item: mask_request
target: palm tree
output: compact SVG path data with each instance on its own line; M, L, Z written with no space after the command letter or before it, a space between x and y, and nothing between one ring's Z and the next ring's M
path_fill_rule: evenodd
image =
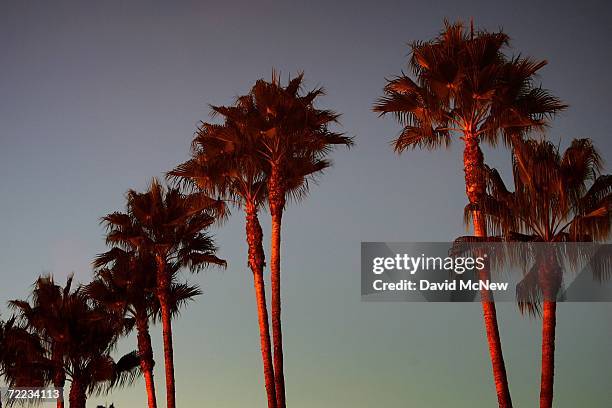
M264 379L269 408L277 408L276 396L264 278L265 255L263 247L263 235L258 216L259 209L264 203L266 192L266 177L263 164L257 152L257 135L248 128L227 118L223 125L201 123L192 144L192 158L168 173L168 177L195 188L207 194L218 197L244 209L246 218L246 238L248 246L248 264L253 274L260 338L260 345L263 363Z
M12 387L23 387L44 386L49 380L48 376L49 370L48 360L44 357L44 349L38 337L28 332L22 323L14 316L5 322L0 321L0 378L4 378L5 383Z
M337 123L339 115L332 111L315 108L315 99L324 94L323 88L317 88L306 93L302 93L303 73L292 79L283 87L280 83L280 78L273 74L272 82L258 80L247 95L238 98L236 106L228 107L213 107L214 111L258 133L258 154L266 163L267 183L267 198L272 220L271 245L271 286L272 298L271 305L273 346L274 350L274 369L277 403L278 408L285 408L285 393L281 318L280 261L281 227L283 213L288 196L297 199L303 198L308 190L308 179L321 172L332 164L325 158L336 145L352 146L352 138L328 130L331 124Z
M37 335L29 332L24 325L14 316L4 323L0 321L0 378L4 378L4 383L10 387L18 388L21 387L45 387L50 381L49 375L50 373L50 360L46 357L44 348L42 343ZM2 407L2 400L4 397L0 394L0 407Z
M155 262L150 258L139 257L133 252L128 252L116 247L100 255L94 260L93 265L97 269L94 281L87 285L86 290L88 295L97 302L127 317L133 318L136 324L138 351L140 366L144 376L149 408L157 408L153 372L154 363L153 352L149 330L149 322L155 302Z
M470 219L475 209L482 213L497 235L492 240L514 241L532 243L555 243L545 250L537 248L531 251L522 250L520 256L532 258L532 267L517 289L520 310L535 315L541 314L543 321L540 408L551 408L553 399L555 335L556 323L556 301L562 282L562 266L565 260L574 263L580 260L581 251L567 250L565 243L606 241L612 231L612 175L599 175L601 167L600 156L589 139L578 139L561 155L557 147L548 142L527 141L516 145L513 160L514 192L509 192L497 170L486 168L486 179L490 187L490 194L485 195L480 201L466 206L466 217ZM596 268L592 271L600 278L611 271L604 268ZM543 310L539 304L543 300Z
M403 74L389 81L384 89L385 95L376 102L373 109L382 115L393 113L403 128L399 136L394 142L395 151L400 153L410 148L435 148L449 145L453 135L458 135L464 144L463 158L466 192L470 203L477 203L485 193L484 160L480 145L481 139L495 146L500 136L508 145L532 130L542 130L547 124L547 118L566 107L547 91L534 85L534 77L547 62L524 57L507 58L503 50L508 44L508 37L504 32L466 31L461 23L450 24L445 21L445 29L439 36L429 42L416 42L411 45L410 67L414 77ZM505 408L512 406L497 322L496 309L489 291L481 291L483 311L499 406ZM475 236L487 236L486 224L476 209L472 215ZM489 273L485 268L481 278L486 279Z
M26 371L35 366L43 375L34 383L27 386L42 386L40 379L62 389L67 378L71 381L69 400L71 408L84 408L88 394L106 391L112 387L125 384L134 378L137 362L136 353L128 353L116 362L110 355L118 339L129 329L131 322L91 303L81 286L73 290L71 276L64 287L57 285L51 276L43 276L36 281L30 302L26 300L13 300L9 304L17 313L22 333L20 339L27 338L27 342L13 342L14 351L27 362L19 368ZM57 401L57 407L63 407L61 399Z
M177 269L186 268L196 272L209 265L225 265L226 263L215 255L217 249L211 236L205 232L217 219L222 210L222 203L211 199L202 194L185 195L175 188L165 189L154 178L148 191L141 193L131 190L127 194L127 213L116 212L101 218L107 229L106 241L108 245L149 256L156 261L156 286L155 293L159 302L162 325L166 382L167 408L175 408L175 386L171 320L172 320L171 278Z
M8 304L18 311L21 319L31 332L35 333L40 337L40 341L45 343L48 353L49 365L48 370L51 374L51 382L55 388L63 389L66 381L66 375L63 362L65 351L66 339L65 341L66 322L68 318L72 278L69 278L66 285L63 289L56 285L50 275L37 279L32 294L32 305L26 301L13 301ZM57 400L57 408L64 408L63 400Z
M71 378L71 384L69 398L70 408L85 408L88 395L107 391L114 387L131 384L138 375L139 361L138 353L134 351L127 354L116 361L110 356L110 352L114 349L116 340L113 327L106 324L107 316L101 315L93 318L89 323L90 327L82 332L82 336L70 347L67 357L69 364L66 370L67 375Z
M154 363L153 352L149 330L149 320L155 320L159 312L159 303L155 295L156 280L155 271L156 267L153 259L140 256L136 253L126 251L116 247L96 257L93 264L96 269L96 279L85 287L86 293L95 301L106 307L135 321L137 334L138 354L141 370L144 376L149 408L155 408L157 405L153 372ZM180 306L201 293L197 286L176 282L176 272L171 279L170 299L172 312L176 314Z

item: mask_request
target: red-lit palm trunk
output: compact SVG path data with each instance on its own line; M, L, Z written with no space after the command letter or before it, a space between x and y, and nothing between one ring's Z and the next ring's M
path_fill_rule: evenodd
M170 282L166 272L165 261L161 256L156 256L157 266L157 294L160 306L162 325L162 331L164 354L166 385L166 390L167 408L175 408L175 380L174 371L173 350L172 333L171 314L169 292Z
M64 408L64 403L63 394L61 398L56 401L56 408ZM59 384L54 381L54 385L55 389L62 389L62 391L65 384L65 382L59 383ZM0 406L1 408L1 404Z
M138 310L136 317L137 335L138 350L141 369L143 373L147 393L148 405L149 408L157 408L153 370L154 364L151 340L149 332L148 319L146 312Z
M271 298L272 332L274 352L273 358L277 405L278 408L286 408L283 360L282 329L281 324L281 280L280 256L282 216L285 203L285 193L278 163L272 166L268 187L269 202L272 221L271 224L271 249L270 253L271 263Z
M85 385L81 383L78 379L72 379L69 397L69 408L86 408L86 392Z
M481 301L489 350L499 408L511 408L512 406L502 349L501 340L497 321L496 308L490 291L481 289ZM477 136L470 132L465 132L463 139L465 144L464 149L464 165L466 192L470 203L476 203L486 194L486 187L483 174L484 166L483 154L480 149ZM473 211L474 236L486 238L487 234L485 219L479 211ZM479 280L490 280L490 272L488 267L481 270L479 274Z
M59 346L55 345L53 349L52 356L54 363L54 369L53 384L56 389L62 389L62 393L65 385L66 380L66 376L63 365L63 360L62 353ZM56 408L64 408L64 401L63 396L56 401Z
M55 389L62 389L62 392L65 385L65 376L63 372L59 375L59 379L57 374L55 378L54 379L54 385ZM62 395L62 398L58 399L56 402L56 408L64 408L64 400Z
M561 285L561 270L555 255L552 251L545 253L544 261L542 266L539 271L539 283L543 293L544 299L542 321L541 373L540 408L552 408L553 397L554 375L555 336L556 328L556 298Z
M252 203L247 203L245 210L246 214L246 231L248 247L248 258L249 266L253 273L260 337L260 345L262 357L264 377L268 403L268 408L277 408L277 403L271 345L264 279L263 275L265 262L265 256L263 248L263 235L261 226L258 219L256 206Z
M58 380L54 379L54 385L55 389L62 389L62 393L65 385L65 380L65 376L63 376L64 379L61 381L56 381ZM61 399L60 397L56 402L56 408L64 408L64 403L63 394Z
M554 371L555 338L556 324L556 301L545 300L543 307L542 351L541 374L540 408L551 408L553 399Z

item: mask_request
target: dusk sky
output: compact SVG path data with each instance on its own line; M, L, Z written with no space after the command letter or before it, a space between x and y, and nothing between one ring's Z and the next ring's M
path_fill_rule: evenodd
M391 117L379 118L370 109L388 78L407 69L408 42L433 38L442 28L444 19L474 19L477 28L502 29L512 37L512 52L549 60L538 79L571 107L553 122L547 137L565 147L573 137L592 137L612 172L611 100L612 90L611 3L604 1L478 1L274 2L270 1L174 2L108 1L99 2L13 1L0 2L0 232L0 312L7 318L6 301L26 296L37 275L50 272L62 283L71 271L81 283L91 279L91 259L105 249L99 216L124 208L124 194L129 188L144 189L152 177L159 177L185 159L198 120L210 120L208 104L229 104L260 78L270 79L273 67L286 78L304 70L307 87L324 86L328 93L319 103L342 114L340 130L355 137L355 148L334 152L334 164L302 203L290 205L283 219L283 319L287 400L290 407L492 407L496 402L480 304L377 304L360 302L360 241L447 241L464 234L463 209L466 203L460 144L434 152L414 150L396 156L389 144L400 128ZM211 269L187 278L201 285L205 294L187 307L174 325L178 406L187 407L265 407L252 274L247 267L243 214L235 210L229 222L213 231L228 269ZM555 407L607 408L612 398L609 375L612 368L612 304L559 304ZM512 395L516 407L535 407L539 390L540 321L521 316L513 303L499 304L500 324ZM146 394L140 381L135 386L90 400L88 405L113 401L118 408L146 406ZM160 327L154 328L158 400L164 396ZM485 158L508 175L509 151L485 147ZM135 337L122 341L121 351L135 349ZM263 216L267 252L268 215Z

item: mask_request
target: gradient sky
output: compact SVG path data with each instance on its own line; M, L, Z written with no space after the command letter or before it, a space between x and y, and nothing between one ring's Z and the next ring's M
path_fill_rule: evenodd
M369 110L387 78L406 68L407 42L432 38L441 28L443 19L474 18L477 26L493 30L502 27L511 37L515 52L548 59L551 65L542 70L541 81L572 107L555 121L548 137L564 146L574 137L592 137L605 157L612 158L612 139L609 133L612 52L609 2L528 1L352 2L309 1L131 2L10 1L0 3L0 309L6 318L6 300L24 296L39 273L52 272L62 282L71 271L83 283L91 277L89 261L105 248L98 217L123 207L127 188L143 189L152 176L159 176L186 158L195 123L208 117L208 103L228 104L260 77L269 78L273 67L286 76L304 69L308 86L324 85L329 93L320 103L341 113L344 132L356 136L356 148L334 154L335 163L304 203L287 209L283 233L283 282L287 396L290 407L493 407L495 399L479 304L376 304L360 302L359 241L447 241L463 233L462 212L465 201L460 145L441 152L408 152L398 157L387 144L400 130L391 118L379 119ZM175 325L177 395L179 407L263 407L265 402L251 273L247 270L243 217L238 211L215 235L229 269L207 271L189 279L202 285L205 294L186 309ZM609 375L612 368L612 304L563 304L559 305L555 407L607 408L612 398ZM535 407L539 390L539 322L521 317L513 304L499 305L502 337L515 406ZM118 408L146 405L144 388L142 383L89 402L115 402ZM164 399L159 327L155 329L159 401ZM487 161L507 170L508 151L486 149ZM136 347L131 337L122 343L122 351Z

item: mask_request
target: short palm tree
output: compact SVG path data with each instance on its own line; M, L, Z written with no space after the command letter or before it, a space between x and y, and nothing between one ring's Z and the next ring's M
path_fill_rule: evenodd
M185 195L175 188L165 189L154 178L147 192L141 193L131 190L127 194L127 213L116 212L101 218L107 229L106 241L108 245L148 256L155 260L156 280L155 294L159 302L163 336L167 404L167 408L175 408L175 385L172 334L172 301L171 297L172 277L177 269L186 268L196 272L209 265L225 265L225 261L215 255L217 249L211 236L205 232L216 220L222 209L222 203L200 194Z
M88 394L106 391L112 387L129 382L134 378L138 364L136 353L128 353L116 362L110 355L118 339L125 334L132 322L94 305L87 297L82 287L72 289L72 277L63 288L56 284L51 276L39 277L35 284L31 301L23 300L13 300L9 304L18 314L20 325L30 338L30 342L19 344L17 350L30 364L35 362L42 371L46 371L44 378L56 387L63 386L66 379L70 379L71 383L69 398L70 408L84 408ZM63 406L63 401L57 401L58 408ZM39 352L28 355L33 349Z
M51 373L51 382L55 388L64 388L66 379L65 367L63 363L66 341L64 340L66 328L66 322L69 312L70 294L72 279L68 279L67 284L63 289L56 285L50 275L38 279L34 286L31 305L26 301L17 300L10 302L11 306L17 310L21 319L30 331L36 334L46 346L49 363L48 369ZM57 408L63 408L63 401L57 401Z
M149 330L149 322L152 316L152 311L156 302L155 295L155 264L152 258L139 257L137 253L125 251L119 248L112 248L111 250L98 256L93 263L96 270L96 277L86 288L87 294L98 303L114 310L118 313L134 319L137 332L138 353L140 360L140 366L144 376L149 408L157 408L153 372L154 363L153 352Z
M4 323L0 320L0 380L6 385L13 388L26 387L44 387L50 383L49 375L51 366L41 342L37 335L31 333L26 330L23 325L16 321L15 317L11 317L8 321ZM0 395L0 408L5 397L6 396ZM7 406L12 406L12 402L7 403ZM57 405L63 406L63 402Z
M109 324L109 315L103 309L96 307L88 311L89 316L74 329L78 330L78 335L68 348L66 373L71 380L71 384L69 398L70 408L85 408L88 395L107 391L111 388L132 383L139 374L139 360L138 353L134 351L122 356L119 360L115 361L110 354L115 347L117 339L116 328ZM82 327L84 321L89 327Z
M153 372L154 363L153 352L149 330L149 322L156 319L159 313L159 303L155 295L156 281L155 271L156 265L152 258L139 256L136 252L128 252L116 247L102 254L94 260L93 264L96 269L95 279L84 288L88 296L101 305L110 309L135 321L137 334L138 354L141 370L144 376L149 408L155 408L157 405ZM172 312L177 313L180 306L201 293L198 286L176 282L176 272L171 279L170 300Z
M410 67L414 76L403 74L389 81L384 89L385 95L376 102L373 109L383 115L393 113L403 128L399 136L394 142L395 151L400 153L410 148L436 148L449 145L454 134L464 143L463 157L466 192L470 203L477 203L485 193L484 160L480 145L481 140L495 145L500 137L509 144L532 130L540 130L546 126L547 118L566 107L547 91L534 85L534 78L546 62L523 57L508 58L503 52L508 43L508 37L504 32L466 31L461 23L450 24L446 22L444 31L432 41L416 42L411 45ZM495 305L488 291L482 291L481 298L488 342L499 406L505 408L512 406L497 322ZM487 236L486 225L481 215L476 210L472 217L475 235L483 237ZM482 277L486 278L488 270L484 268Z
M170 178L210 195L218 197L244 210L246 218L246 238L248 246L248 264L253 274L260 338L260 345L263 363L264 379L269 408L277 408L276 396L264 278L265 255L263 247L263 235L258 213L266 198L266 176L263 163L258 154L257 135L247 127L226 118L224 125L205 123L201 124L192 143L192 158L168 173Z
M50 365L43 346L38 336L29 332L24 325L13 316L6 322L0 322L0 378L4 379L5 384L14 387L42 387L49 383ZM2 397L0 395L0 405L2 401Z
M514 149L513 168L514 192L509 191L496 170L486 168L486 178L491 190L479 202L466 206L466 217L470 218L475 208L482 213L497 236L497 240L533 243L554 243L549 250L521 251L523 256L532 257L532 266L524 281L516 288L521 311L543 316L540 408L551 408L553 398L555 333L556 323L556 301L562 282L562 266L565 261L574 263L580 260L581 251L564 250L566 243L583 242L601 242L609 238L612 231L612 175L599 175L601 167L601 158L589 139L577 139L562 155L553 143L530 141L517 144ZM600 278L611 271L595 267L594 271ZM543 312L540 304L543 300Z
M297 199L303 198L309 187L309 179L319 174L331 164L326 158L336 145L352 146L352 138L330 131L331 124L337 123L338 115L332 111L315 108L315 100L325 93L321 87L307 92L302 92L303 74L289 80L287 86L281 86L279 77L273 74L272 82L258 80L247 95L239 97L235 106L212 107L215 112L250 129L258 134L258 155L265 161L267 177L267 199L272 219L270 261L272 302L271 300L272 330L274 353L274 369L277 403L278 408L285 408L285 393L281 317L281 273L280 254L282 217L288 196Z

